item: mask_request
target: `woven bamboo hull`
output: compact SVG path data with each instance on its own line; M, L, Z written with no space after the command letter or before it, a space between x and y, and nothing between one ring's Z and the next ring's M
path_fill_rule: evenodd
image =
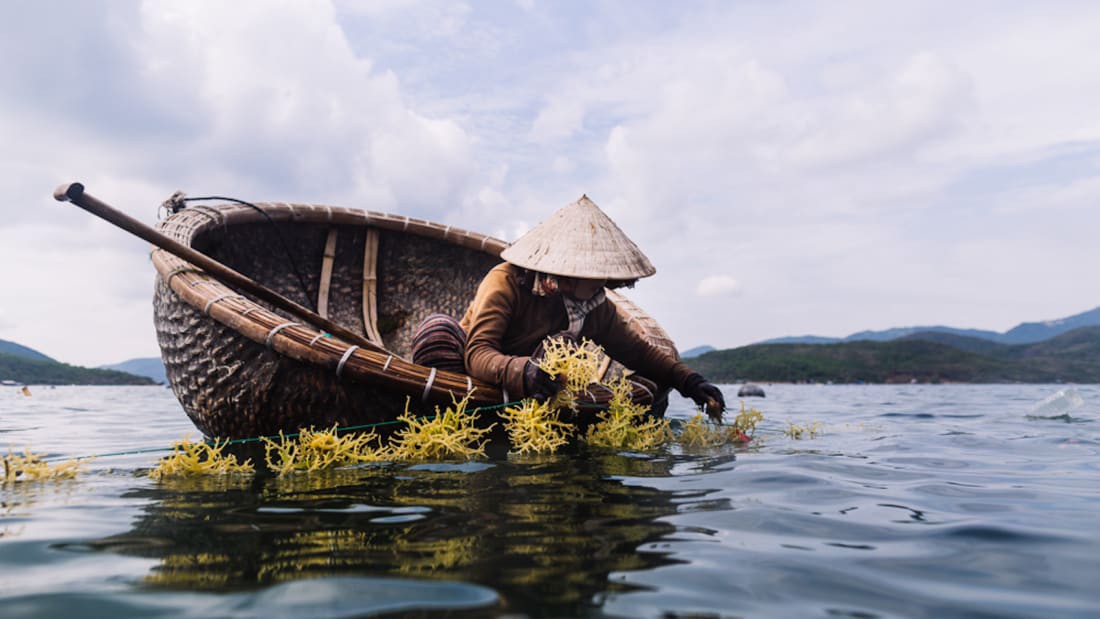
M298 318L232 290L186 262L160 249L151 254L157 273L154 300L154 320L169 383L191 421L209 437L242 437L295 431L302 427L348 426L391 421L404 411L408 399L413 409L430 413L434 404L446 404L473 391L472 405L487 406L508 401L508 393L462 374L434 370L408 362L413 331L423 318L435 311L461 317L484 275L498 263L504 241L443 225L381 213L312 205L266 203L258 205L275 223L256 210L238 204L186 208L158 224L159 231L214 258L302 305L315 307L329 319L378 343L376 350L359 347L329 335ZM625 298L613 292L609 295L642 335L675 354L675 347L660 326ZM664 396L639 386L633 394L636 401L661 406ZM608 375L620 374L626 369L611 362ZM597 406L607 395L595 393L590 402Z

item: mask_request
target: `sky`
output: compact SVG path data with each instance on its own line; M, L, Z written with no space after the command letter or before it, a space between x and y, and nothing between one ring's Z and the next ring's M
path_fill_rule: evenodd
M661 323L682 349L705 344L724 349L789 335L844 336L858 330L933 324L1004 331L1021 322L1065 317L1100 305L1094 274L1100 252L1100 2L659 1L423 0L51 1L0 2L0 335L70 363L93 366L159 354L152 322L153 271L145 244L50 195L60 183L83 181L89 193L152 225L160 203L174 191L245 199L330 204L426 218L511 240L586 193L642 248L658 271L627 294Z

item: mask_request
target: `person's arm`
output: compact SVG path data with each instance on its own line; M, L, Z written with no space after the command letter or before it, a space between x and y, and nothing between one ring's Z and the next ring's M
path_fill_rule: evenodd
M688 366L664 350L650 343L630 326L615 304L610 299L596 309L598 330L597 343L602 345L610 356L624 365L661 384L673 387L685 397L691 398L697 404L706 408L709 415L718 417L725 408L724 397L720 390ZM719 406L716 411L706 406L711 399Z
M481 282L476 295L467 312L468 333L465 360L468 373L475 378L501 387L507 391L510 398L516 399L524 395L524 370L528 357L507 355L502 352L502 342L516 306L518 287L506 268L494 268Z

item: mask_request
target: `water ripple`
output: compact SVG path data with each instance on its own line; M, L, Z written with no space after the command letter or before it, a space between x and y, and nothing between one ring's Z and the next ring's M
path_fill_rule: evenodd
M749 447L704 453L618 454L577 449L556 456L439 464L371 466L280 478L261 475L242 483L218 477L154 483L144 475L159 454L105 458L91 462L75 482L0 488L0 616L358 616L390 613L543 616L1086 617L1099 615L1100 438L1089 407L1074 412L1075 419L1026 419L1026 411L1051 391L1044 386L773 386L769 388L759 440ZM198 437L167 390L152 388L59 388L0 403L4 441L68 457L160 446L185 436ZM787 422L822 425L823 432L809 441L783 437ZM681 422L694 414L689 402L676 400L668 413ZM1086 402L1100 402L1100 386L1078 387Z

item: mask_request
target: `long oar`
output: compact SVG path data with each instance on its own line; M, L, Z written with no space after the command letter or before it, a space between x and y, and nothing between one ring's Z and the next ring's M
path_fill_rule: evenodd
M240 292L247 292L310 323L315 326L368 350L385 351L382 347L347 329L317 314L311 310L269 289L244 275L193 249L163 235L152 228L85 193L83 185L78 182L59 186L54 193L55 200L69 202L106 221L198 267L216 279Z

